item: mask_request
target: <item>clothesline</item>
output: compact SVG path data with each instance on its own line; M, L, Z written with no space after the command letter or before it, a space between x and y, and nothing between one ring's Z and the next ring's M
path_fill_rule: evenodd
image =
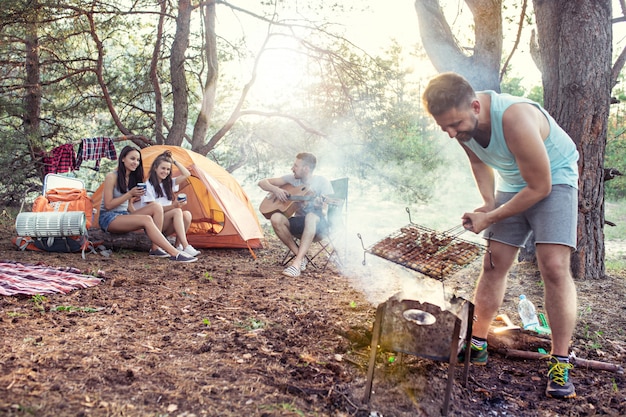
M122 136L113 137L109 138L114 142L120 142L132 140L137 139L149 145L150 144L150 140L144 136L140 135L120 135ZM67 142L73 145L79 145L81 144L83 139L82 139L70 142Z
M139 135L123 135L115 138L105 137L84 138L77 142L64 144L53 148L50 152L46 152L41 155L44 168L44 175L52 173L56 174L63 173L80 169L83 161L92 160L96 161L95 166L90 168L99 172L101 159L106 158L113 160L117 160L117 155L114 144L116 142L138 139L147 142L147 138ZM79 144L78 152L74 152L74 145Z

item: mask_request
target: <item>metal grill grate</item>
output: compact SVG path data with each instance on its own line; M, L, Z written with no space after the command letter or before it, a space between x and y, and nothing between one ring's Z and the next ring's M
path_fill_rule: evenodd
M455 228L445 232L439 232L416 224L410 223L377 242L365 251L369 253L437 279L441 279L448 275L461 269L470 263L484 251L485 246L459 238L457 233L452 232Z

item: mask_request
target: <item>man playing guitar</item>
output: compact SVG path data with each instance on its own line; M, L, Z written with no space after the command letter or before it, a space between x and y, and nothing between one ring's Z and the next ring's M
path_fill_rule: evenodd
M326 233L328 226L326 218L327 205L324 196L333 194L332 184L323 176L313 175L316 165L316 157L310 153L298 153L291 169L293 173L279 177L262 179L258 184L260 188L272 194L279 201L284 203L290 201L290 191L297 189L308 195L312 195L315 197L296 203L298 206L293 216L288 218L282 211L277 211L271 214L270 221L277 236L295 255L290 265L281 274L290 277L297 277L306 269L307 261L306 255L316 235ZM297 245L294 236L300 236L300 246Z

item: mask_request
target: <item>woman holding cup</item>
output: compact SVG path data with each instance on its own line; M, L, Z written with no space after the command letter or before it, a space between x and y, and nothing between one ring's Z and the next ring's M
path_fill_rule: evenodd
M161 206L163 211L163 221L162 232L167 236L176 234L176 248L191 256L197 256L201 253L188 243L186 233L191 223L192 217L191 212L182 209L186 202L186 196L180 192L177 198L174 193L178 192L180 185L191 175L188 169L174 159L170 151L166 151L154 159L149 172L146 192L141 198L140 202L135 204L138 211L143 210L155 205ZM182 174L172 179L172 165L174 164Z
M185 262L196 262L196 258L175 248L169 242L161 232L161 226L164 220L163 209L159 206L147 207L140 211L135 209L135 205L146 192L146 188L141 185L143 180L143 167L139 150L130 146L126 146L121 151L118 160L118 169L106 175L103 188L103 195L99 218L99 225L103 231L113 233L126 233L141 229L144 229L152 244L149 256L167 257L174 261Z

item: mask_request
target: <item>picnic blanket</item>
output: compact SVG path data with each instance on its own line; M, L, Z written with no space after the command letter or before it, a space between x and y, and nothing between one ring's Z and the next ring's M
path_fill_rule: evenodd
M55 268L40 264L23 264L18 262L8 261L0 261L0 295L9 295L24 294L33 295L37 294L68 293L75 289L92 287L102 282L102 279L89 275L80 274L80 270L72 267Z

